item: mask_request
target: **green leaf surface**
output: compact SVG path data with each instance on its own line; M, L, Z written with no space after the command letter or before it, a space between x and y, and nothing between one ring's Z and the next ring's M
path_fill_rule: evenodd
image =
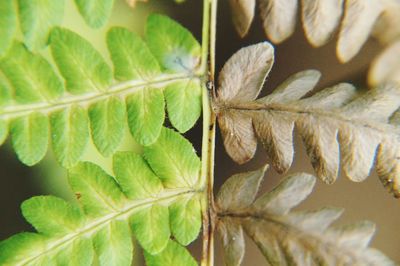
M126 196L130 199L137 199L156 198L159 193L163 190L162 184L159 178L152 172L147 163L141 156L131 152L119 152L114 155L113 160L113 169L116 176L116 179L121 186L121 188Z
M19 15L21 28L24 35L25 43L30 50L37 50L43 48L48 44L49 34L52 28L57 25L60 25L63 19L64 13L65 0L18 0Z
M201 92L201 88L200 81L196 79L185 81L180 81L167 86L164 92L167 105L168 115L169 119L174 127L180 132L183 133L187 131L192 128L200 116L202 107Z
M98 51L86 40L77 34L69 30L62 28L55 28L51 34L51 51L54 59L61 73L66 81L66 87L68 91L74 94L86 92L99 91L104 91L110 86L112 79L112 71Z
M127 221L117 220L111 222L103 228L95 235L93 243L98 254L99 262L100 265L105 266L113 265L118 266L130 266L132 262L133 248L130 229Z
M0 243L0 265L8 266L19 265L16 263L19 263L27 258L36 256L39 253L45 248L45 241L44 237L38 234L34 233L29 233L25 232L23 233L19 233ZM42 258L39 258L39 261L46 262L46 257ZM39 264L29 264L32 265L41 265Z
M171 240L169 240L167 247L161 252L155 255L150 254L146 252L145 253L146 264L149 266L194 266L198 265L195 260L186 248Z
M54 112L50 117L52 144L54 153L59 163L64 167L68 168L74 166L79 160L83 154L87 145L89 138L89 123L86 110L79 106L72 106L72 107Z
M111 56L111 58L114 64L114 75L117 80L125 81L135 79L150 80L161 73L159 65L156 59L150 51L145 42L137 35L122 27L115 27L110 29L107 35L107 43Z
M0 120L0 145L4 143L7 138L8 134L9 127L8 125L8 121L4 120Z
M146 28L146 39L149 47L163 68L170 72L178 73L181 72L192 72L199 65L200 61L201 48L200 45L190 32L178 23L168 17L161 15L153 14L148 17Z
M56 266L67 266L72 265L87 266L91 266L93 262L94 255L94 251L93 246L91 239L86 237L82 237L82 238L74 240L71 244L66 247L63 247L60 251L56 256Z
M55 236L72 233L82 225L84 220L81 211L75 207L61 199L51 196L37 196L24 201L21 206L23 215L28 222L32 224L39 233Z
M185 246L189 244L196 239L200 231L201 225L201 207L199 198L195 197L186 198L180 199L171 204L169 208L170 214L170 221L172 234L179 243Z
M103 155L107 157L111 155L115 152L122 140L125 132L126 111L124 102L116 97L112 97L95 103L90 106L89 111L90 124L93 141L97 148Z
M164 122L165 116L164 106L165 106L163 93L160 89L154 88L146 88L134 93L126 98L126 102L128 115L128 121L130 132L137 142L143 145L149 145L155 142L160 134L161 129Z
M72 169L69 173L69 182L72 189L75 193L82 204L85 212L89 217L97 217L111 213L120 211L125 199L125 198L114 179L106 173L98 166L87 161L86 163L82 163Z
M12 97L12 91L11 86L8 81L7 79L2 72L1 70L0 72L0 107L3 106L5 106L11 103Z
M48 146L49 132L49 123L48 119L45 115L38 113L33 113L28 116L18 118L12 121L10 127L10 131L12 139L12 143L13 147L16 152L19 159L26 165L31 166L35 164L41 160L45 155L47 151Z
M93 28L99 28L105 25L109 18L110 17L114 2L114 0L74 0L77 6L80 13L88 25Z
M16 8L13 0L2 0L0 3L0 37L1 35L0 42L0 56L4 55L10 47L14 38L16 30L17 22L16 12Z
M157 141L153 144L144 148L144 154L146 159L154 171L161 179L165 187L194 187L198 181L200 168L200 162L191 143L184 138L178 133L171 129L163 128Z
M160 252L167 246L170 236L170 229L168 221L169 219L169 214L168 207L157 204L155 204L150 207L139 211L132 216L131 221L131 225L134 233L141 246L148 252L152 254L156 254Z
M13 47L9 50L7 54L0 62L0 69L8 79L13 88L16 101L21 104L43 101L49 101L60 97L64 90L63 85L49 63L41 56L30 52L20 43L14 43Z

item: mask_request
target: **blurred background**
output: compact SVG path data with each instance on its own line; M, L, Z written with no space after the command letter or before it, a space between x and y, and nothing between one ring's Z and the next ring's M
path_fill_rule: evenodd
M346 210L342 218L336 224L352 223L361 220L371 220L377 224L377 230L372 246L381 250L395 261L400 262L400 238L398 234L398 226L400 222L400 202L387 193L373 170L370 177L362 183L353 183L342 175L334 185L326 185L318 180L313 193L298 209L318 209L324 206L342 207ZM19 206L24 200L34 195L53 194L70 200L74 200L68 188L65 170L57 165L50 150L45 160L35 167L26 167L18 161L9 143L0 147L0 241L18 232L34 230L23 220ZM307 69L317 69L323 74L317 90L341 82L350 82L362 89L366 89L366 72L371 61L381 48L376 41L370 40L353 60L344 65L339 63L335 54L335 39L322 48L315 49L310 46L305 39L302 28L298 25L296 32L293 36L282 44L276 46L275 63L261 94L266 95L293 73ZM155 12L167 14L191 30L197 39L201 42L202 0L188 0L182 4L176 4L172 1L158 0L151 0L147 3L138 3L133 10L122 0L117 0L109 25L99 30L92 30L83 22L71 0L69 1L63 25L81 34L91 41L96 47L109 60L104 39L109 26L123 26L143 35L144 22L148 14ZM217 33L217 70L219 71L226 60L236 51L244 46L267 40L262 29L260 18L257 16L247 37L241 40L233 29L228 1L219 2ZM253 160L242 166L236 165L225 153L221 137L218 131L216 143L215 187L217 192L223 182L232 174L249 170L254 170L268 162L268 157L262 149L258 149L257 154ZM303 172L314 173L300 138L295 136L295 161L289 173ZM266 265L265 261L255 245L247 240L247 251L243 265ZM110 159L101 157L91 145L87 151L84 159L96 162L110 171ZM262 188L262 192L270 190L284 177L271 169L267 172ZM191 141L200 155L201 145L201 119L198 124L185 135ZM140 149L127 133L120 150ZM223 265L222 250L216 237L216 265ZM194 256L199 257L201 244L199 240L191 246ZM139 260L141 260L141 253L137 251ZM48 51L43 52L48 58Z

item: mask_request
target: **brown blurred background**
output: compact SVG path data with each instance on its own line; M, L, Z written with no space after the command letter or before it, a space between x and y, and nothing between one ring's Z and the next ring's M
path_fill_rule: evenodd
M349 223L367 219L377 223L377 232L371 246L381 250L395 261L400 261L400 238L398 234L398 224L400 224L400 202L387 193L374 172L363 183L354 183L341 176L334 185L326 185L318 181L313 194L297 209L316 209L326 206L342 207L346 210L342 218L337 224ZM370 40L355 59L344 65L339 63L335 55L335 39L322 48L314 49L306 41L301 27L297 26L296 34L282 44L276 46L276 62L267 80L262 94L267 94L291 74L307 69L317 69L323 73L318 89L342 82L351 82L361 88L365 88L368 65L381 48L376 41ZM19 207L22 201L34 195L53 194L66 198L70 198L65 179L65 171L56 166L50 151L47 159L37 166L30 168L21 164L11 150L8 144L0 147L0 239L4 239L15 233L25 230L32 230L22 217ZM143 32L143 21L150 12L160 12L167 13L192 31L199 41L201 40L202 0L187 0L185 4L177 5L172 1L158 0L150 0L148 4L139 3L133 11L122 0L117 0L110 25L123 25L137 32ZM221 69L224 62L241 47L266 40L259 17L257 16L247 37L243 39L239 38L232 26L228 1L221 0L219 4L217 38L217 70ZM242 166L236 165L226 154L223 148L221 137L217 132L215 180L216 191L229 176L238 172L256 169L268 161L266 153L259 148L255 159ZM79 32L84 32L86 38L95 39L97 48L108 56L105 51L104 37L107 27L100 31L94 31L86 27L79 16L74 15L74 7L70 4L64 24ZM301 140L295 136L295 161L289 173L300 172L314 173ZM247 240L247 250L244 265L265 265L266 263L261 254L252 242ZM277 184L282 177L273 170L268 170L261 191L267 191ZM201 140L201 127L200 123L185 135L194 143L196 150L200 152ZM222 255L218 238L216 238L217 245L216 254L216 265L223 265ZM193 244L193 250L198 256L200 243ZM129 149L130 146L125 146L120 149ZM125 143L133 142L128 139ZM94 159L103 161L107 159Z

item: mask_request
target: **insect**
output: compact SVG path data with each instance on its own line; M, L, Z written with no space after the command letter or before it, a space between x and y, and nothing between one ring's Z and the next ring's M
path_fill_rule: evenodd
M207 90L211 91L214 87L213 81L209 80L206 82L206 86Z

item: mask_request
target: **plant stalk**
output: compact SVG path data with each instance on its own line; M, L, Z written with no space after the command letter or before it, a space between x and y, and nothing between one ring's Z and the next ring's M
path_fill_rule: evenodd
M214 89L215 65L215 51L216 29L217 5L217 0L204 0L203 16L202 59L202 69L207 77L203 86L202 100L203 104L203 127L202 150L202 180L205 185L205 191L202 203L203 221L203 246L201 266L214 266L214 243L215 213L213 193L214 177L214 162L215 140L215 134L216 118L211 105L212 101L212 95L215 95Z

